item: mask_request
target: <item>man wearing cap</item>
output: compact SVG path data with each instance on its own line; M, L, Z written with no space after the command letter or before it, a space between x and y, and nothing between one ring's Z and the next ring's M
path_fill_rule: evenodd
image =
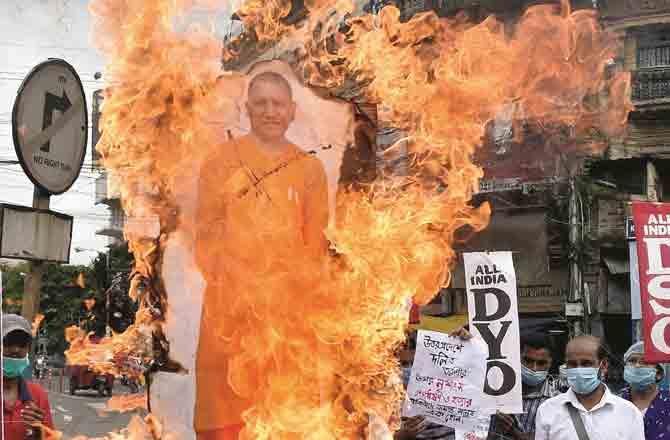
M624 355L624 380L630 385L623 390L621 397L633 403L642 413L644 417L645 439L652 440L667 439L670 434L670 393L659 389L658 384L663 379L664 371L659 364L649 363L644 360L644 342L637 342L631 346Z
M28 355L32 340L32 331L30 323L23 317L13 314L3 314L2 319L2 366L3 384L2 388L3 404L3 439L8 440L23 440L30 437L39 438L39 431L36 427L43 425L53 430L53 422L47 393L41 386L23 379L22 374L29 365Z

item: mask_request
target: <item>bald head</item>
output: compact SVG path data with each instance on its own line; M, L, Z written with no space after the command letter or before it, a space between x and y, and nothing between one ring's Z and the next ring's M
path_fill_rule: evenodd
M570 340L566 349L570 348L581 347L588 347L592 349L597 357L600 359L606 355L606 351L601 349L602 342L601 338L595 336L589 335L580 335Z
M608 350L607 349L601 338L589 335L582 335L574 338L566 345L566 365L568 368L587 367L597 367L604 363L606 364Z
M292 92L289 82L280 74L273 72L264 72L257 75L250 81L246 106L250 122L252 134L266 145L278 145L287 143L285 135L295 117L296 107L292 97Z
M290 100L294 99L293 98L292 89L290 84L286 78L280 74L275 72L270 71L266 71L256 75L252 79L249 84L248 91L248 95L251 95L254 90L259 83L263 82L278 85L287 93Z

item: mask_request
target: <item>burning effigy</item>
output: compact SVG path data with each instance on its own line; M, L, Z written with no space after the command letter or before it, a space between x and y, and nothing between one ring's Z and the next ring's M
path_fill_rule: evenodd
M602 32L593 11L571 11L568 3L531 7L512 28L491 17L479 23L424 12L403 23L396 8L389 5L376 15L357 14L355 1L307 1L308 25L296 29L281 19L290 12L290 1L246 2L235 10L259 48L281 43L296 56L291 62L261 62L244 71L225 71L221 62L239 56L239 42L222 42L205 26L181 26L191 10L212 11L229 6L213 0L94 0L89 8L96 19L94 39L107 59L107 84L102 120L103 139L97 146L109 175L118 183L128 221L124 232L136 261L130 288L140 307L135 324L123 334L102 339L93 349L84 335L73 335L70 357L105 351L108 360L129 353L150 360L150 403L153 431L178 438L303 439L390 438L402 394L395 351L404 339L410 303L427 304L449 280L455 243L487 226L489 207L470 205L483 171L473 160L487 123L511 103L522 109L525 118L572 127L581 148L598 149L602 136L613 136L623 128L629 109L629 76L608 69L618 45L614 36ZM354 82L367 102L376 103L386 123L403 131L403 138L377 156L380 162L399 153L407 162L401 173L381 166L375 178L358 185L342 184L339 175L344 153L355 144L352 104L331 98L329 90Z

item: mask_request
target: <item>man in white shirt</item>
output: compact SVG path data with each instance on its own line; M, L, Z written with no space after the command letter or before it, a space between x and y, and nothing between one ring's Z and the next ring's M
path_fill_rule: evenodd
M536 433L535 440L582 440L578 435L570 414L569 406L576 408L578 416L582 421L589 440L641 440L645 438L642 414L633 404L611 393L601 381L607 370L606 351L599 338L591 336L580 336L571 340L566 347L566 355L567 377L570 388L567 392L545 401L538 409L536 419Z

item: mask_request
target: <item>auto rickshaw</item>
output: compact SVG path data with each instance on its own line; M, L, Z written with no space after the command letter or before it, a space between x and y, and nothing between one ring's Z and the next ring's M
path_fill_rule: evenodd
M95 372L85 365L68 365L66 368L66 374L69 379L69 390L71 395L75 395L77 390L88 390L92 389L97 390L99 396L103 397L106 395L112 397L114 379L114 375L110 374L103 374Z

